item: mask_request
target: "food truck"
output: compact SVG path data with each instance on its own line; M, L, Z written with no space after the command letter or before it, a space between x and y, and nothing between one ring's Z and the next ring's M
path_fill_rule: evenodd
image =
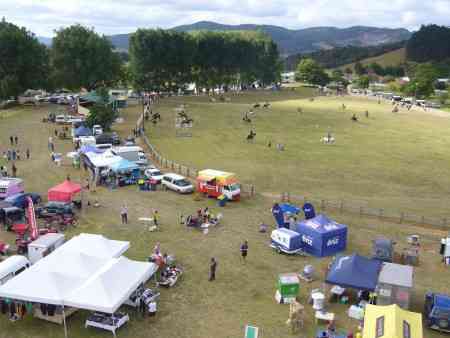
M236 174L210 169L199 171L197 179L197 191L205 194L209 197L217 198L223 194L228 200L239 200L241 191L240 190L240 185L235 175Z

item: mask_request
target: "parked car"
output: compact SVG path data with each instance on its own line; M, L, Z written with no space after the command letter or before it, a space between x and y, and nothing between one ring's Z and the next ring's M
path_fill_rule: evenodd
M426 324L429 328L445 332L450 332L450 296L441 294L427 293L425 299L424 315Z
M165 189L169 189L180 193L191 193L195 190L191 182L184 177L180 175L172 173L170 173L168 174L163 175L162 180L162 185Z
M57 115L55 119L55 123L59 124L63 124L67 123L68 119L67 120L67 116L63 115Z
M163 175L160 170L154 167L148 167L144 172L144 174L147 179L151 179L155 180L158 184L161 183L163 176Z
M36 213L37 217L44 217L48 215L52 215L56 214L61 215L71 215L73 214L73 210L72 203L66 202L51 201L47 203L42 207L36 208Z
M31 197L32 200L35 205L41 203L42 199L40 195L36 193L20 193L7 197L4 201L8 203L11 203L12 206L24 209L28 206L28 202L27 197Z

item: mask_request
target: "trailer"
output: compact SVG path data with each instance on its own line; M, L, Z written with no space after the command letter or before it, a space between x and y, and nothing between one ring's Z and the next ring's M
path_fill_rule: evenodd
M205 194L209 197L217 198L223 195L229 200L239 200L241 194L240 185L234 173L225 172L211 169L207 169L199 172L197 179L197 191Z
M284 228L280 228L272 231L271 236L271 242L270 246L274 249L279 253L283 253L292 255L295 254L304 254L303 248L303 244L302 239L300 234L291 230Z

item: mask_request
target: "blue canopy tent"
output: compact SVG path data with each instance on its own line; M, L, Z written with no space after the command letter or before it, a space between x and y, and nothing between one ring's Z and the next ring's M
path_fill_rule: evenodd
M121 159L121 160L114 163L109 166L112 171L116 173L131 173L133 177L138 178L139 178L140 174L140 170L138 165L136 163L129 161L125 159Z
M289 228L289 223L285 218L285 214L289 213L293 215L298 215L301 210L301 209L297 207L290 204L281 204L275 203L273 207L272 208L272 213L274 217L279 228Z
M349 256L340 256L334 261L330 269L326 278L326 283L340 286L346 288L351 288L361 290L374 291L378 282L378 277L382 266L382 262L378 260L375 260L364 257L357 254L353 254Z
M91 130L88 128L84 126L79 126L81 127L76 128L74 132L75 137L87 136L91 136L93 135Z
M302 236L302 240L304 244L304 251L314 256L319 257L331 256L346 249L347 235L347 226L336 222L323 215L319 215L313 218L297 223L296 231Z

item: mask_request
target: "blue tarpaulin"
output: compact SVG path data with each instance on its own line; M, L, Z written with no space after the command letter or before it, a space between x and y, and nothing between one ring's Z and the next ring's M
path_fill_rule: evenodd
M307 253L317 257L331 256L346 249L347 235L347 226L336 222L323 215L319 215L313 218L297 223L296 230L301 236L304 244L304 249Z
M334 261L330 269L326 278L326 283L337 285L346 288L350 288L362 290L374 291L376 287L380 270L381 270L382 262L378 260L374 260L355 254L348 256L340 256Z
M75 137L87 136L91 136L93 135L91 130L88 128L84 126L79 126L81 127L76 128L74 133L75 135Z
M280 204L276 203L272 208L272 213L277 223L278 227L282 227L289 228L289 223L285 218L285 214L289 213L293 215L298 215L301 210L301 209L293 205L289 204Z

